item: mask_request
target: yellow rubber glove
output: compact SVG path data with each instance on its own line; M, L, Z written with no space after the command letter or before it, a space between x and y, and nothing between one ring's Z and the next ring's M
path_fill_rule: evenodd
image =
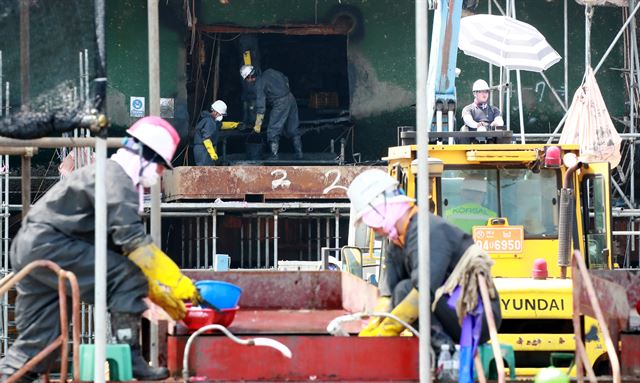
M147 278L149 283L149 298L155 303L161 307L175 320L179 320L185 317L186 309L183 300L190 300L195 304L200 304L201 298L195 286L189 278L182 274L177 265L160 249L155 244L151 243L137 248L128 255L129 259L133 262L140 268Z
M214 161L218 160L218 156L213 145L212 141L209 139L205 139L203 142L203 143L209 154L211 159Z
M239 125L241 123L234 121L223 121L222 123L221 130L227 130L236 129Z
M384 318L382 317L373 317L364 329L359 332L358 336L360 337L375 336L371 334L380 324ZM392 302L390 297L383 296L383 297L378 298L376 305L373 310L375 312L390 312L392 308Z
M419 293L415 288L410 291L410 293L390 312L410 325L418 319L419 313ZM390 318L384 318L380 325L371 331L371 336L397 336L401 334L405 328L402 324L395 320Z
M257 114L255 123L254 128L253 128L256 133L260 133L264 117L264 114Z

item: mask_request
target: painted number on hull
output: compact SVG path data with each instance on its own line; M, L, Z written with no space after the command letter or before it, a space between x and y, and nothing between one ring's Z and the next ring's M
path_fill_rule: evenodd
M283 188L287 189L291 186L291 181L287 179L287 173L285 170L281 169L276 169L271 172L271 176L277 177L281 177L276 179L272 180L272 189Z
M324 175L326 179L330 179L330 175L335 175L335 179L333 181L330 186L329 186L323 190L323 194L327 194L333 190L336 189L347 191L347 187L339 185L337 185L340 180L341 176L341 175L340 171L336 169L332 169L332 170L327 171Z
M522 253L524 240L524 231L522 226L510 226L506 227L486 226L473 226L473 236L475 243L488 253L497 253L501 254L508 253L517 254Z

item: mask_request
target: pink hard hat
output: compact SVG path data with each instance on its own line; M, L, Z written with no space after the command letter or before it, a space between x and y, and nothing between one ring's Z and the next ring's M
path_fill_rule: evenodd
M180 141L180 137L174 127L168 121L156 116L147 116L134 123L126 132L152 151L162 159L161 163L168 168L173 169L171 162Z

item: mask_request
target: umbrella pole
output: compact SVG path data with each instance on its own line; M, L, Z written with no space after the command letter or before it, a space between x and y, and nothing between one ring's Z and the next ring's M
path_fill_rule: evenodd
M498 107L503 114L504 114L503 103L503 95L504 95L502 86L500 86L499 89L499 103ZM503 67L500 67L500 85L504 83L504 78Z
M525 136L524 119L523 114L522 95L521 78L520 74L520 70L516 70L517 83L518 93L518 99L519 119L521 143L521 144L525 144Z

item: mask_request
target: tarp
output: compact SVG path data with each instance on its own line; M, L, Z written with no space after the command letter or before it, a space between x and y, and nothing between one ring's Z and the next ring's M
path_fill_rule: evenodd
M580 158L588 162L598 162L608 161L613 169L619 164L621 157L620 150L621 138L614 126L597 83L593 70L589 68L585 81L578 89L573 98L572 103L567 113L567 118L559 143L564 144L578 144L580 148Z

